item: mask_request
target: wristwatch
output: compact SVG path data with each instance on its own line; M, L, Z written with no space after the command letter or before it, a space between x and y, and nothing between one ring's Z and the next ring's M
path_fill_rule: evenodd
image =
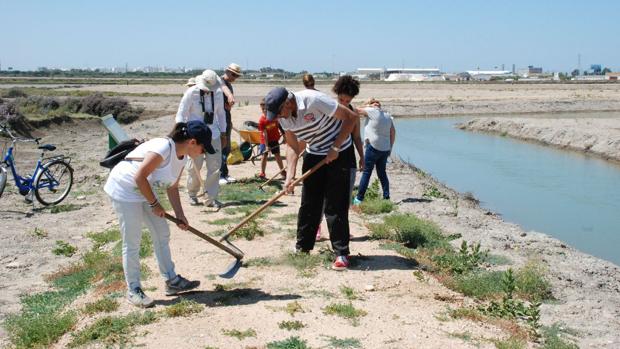
M338 152L340 151L340 148L334 145L333 144L330 148L335 151Z

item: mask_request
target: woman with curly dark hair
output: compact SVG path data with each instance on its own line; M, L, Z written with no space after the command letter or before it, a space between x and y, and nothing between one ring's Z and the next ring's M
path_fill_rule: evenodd
M332 90L337 96L338 102L352 110L355 111L351 104L352 99L359 94L359 90L360 82L351 76L349 75L343 75L337 80L332 89ZM359 118L355 121L355 125L351 135L354 145L359 157L359 170L361 171L364 166L364 161L363 146L360 133L360 121ZM350 165L350 185L348 193L350 201L355 181L356 173L358 169L355 158L353 155ZM316 236L317 241L321 238L321 226L319 225Z

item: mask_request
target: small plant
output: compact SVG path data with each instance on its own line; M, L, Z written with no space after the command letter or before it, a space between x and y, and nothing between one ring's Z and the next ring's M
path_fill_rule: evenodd
M370 200L363 200L359 207L362 213L369 215L372 215L384 213L388 213L394 210L395 205L390 200L380 199L374 199Z
M540 327L539 323L540 317L540 302L534 302L526 305L523 301L513 298L516 288L516 281L514 277L512 269L508 269L502 276L501 283L504 294L501 302L492 301L488 306L481 306L477 309L484 314L494 317L513 319L522 319L528 324L534 333Z
M297 312L303 313L305 312L302 307L301 304L296 301L294 301L286 304L285 310L289 315L294 316Z
M380 199L379 191L380 187L380 184L378 180L379 179L375 179L368 188L364 196L365 200L375 200Z
M246 338L252 337L256 337L256 333L257 334L255 330L250 328L244 331L236 330L237 329L227 330L221 330L224 335L236 338L239 340L242 340Z
M168 317L184 317L189 316L193 314L202 312L204 309L203 305L191 300L182 299L181 301L175 304L169 306L164 309L164 314Z
M350 303L346 304L331 304L324 308L323 312L328 315L335 315L350 320L353 325L355 326L359 324L359 318L368 314L365 310L357 309Z
M258 258L254 258L250 259L243 263L242 267L264 267L273 265L276 263L271 258L267 257L256 257Z
M108 313L112 312L118 309L119 305L118 301L108 297L106 297L94 302L86 304L83 313L90 315L103 312Z
M2 97L7 98L16 98L20 97L24 98L29 96L22 90L16 87L13 87L9 89L2 95Z
M48 236L48 232L41 228L35 227L31 234L32 235L39 238L44 238Z
M85 235L92 240L97 248L107 244L113 242L121 240L121 236L120 229L116 227L112 227L100 232L90 232Z
M79 205L71 204L63 204L59 205L56 205L51 207L50 211L53 215L54 214L65 212L68 212L78 210L81 208Z
M283 321L277 324L280 329L285 329L290 331L293 330L298 330L305 327L305 325L300 321L294 320L296 321Z
M346 299L350 300L354 300L359 299L359 297L354 289L350 287L343 285L340 288L340 290L342 294Z
M108 345L116 344L118 346L125 346L125 344L130 342L132 338L131 333L136 326L149 324L157 320L157 315L151 311L147 311L143 313L137 312L131 313L125 316L108 316L98 319L92 324L74 334L72 340L69 344L69 347L75 347L82 346L94 342L102 342Z
M59 256L61 255L66 257L70 257L74 255L76 253L77 249L77 248L73 246L68 243L61 240L57 240L56 242L56 246L52 251L52 253Z
M413 273L413 274L416 278L418 281L423 282L425 281L425 278L423 272L419 270L415 270Z
M442 193L435 185L428 187L425 191L423 195L423 197L428 198L442 198L447 200L448 196Z
M346 338L340 339L336 337L330 336L322 336L325 337L327 341L330 348L343 349L347 349L362 348L362 346L360 340L355 338Z
M461 274L471 271L479 266L479 265L485 257L486 252L481 252L479 243L468 246L467 242L464 239L458 252L454 254L450 253L435 256L433 259L439 267L452 273Z
M578 333L565 328L559 324L556 323L549 327L543 326L540 330L543 343L542 349L578 349L579 347L575 344L568 340L561 337L566 334L573 335L578 335Z
M271 342L267 344L267 349L310 349L308 346L306 341L301 339L298 337L294 336L281 341L277 341Z
M252 220L242 227L238 229L234 236L237 236L242 237L249 241L253 240L256 236L264 236L265 234L264 230L261 229L258 224L256 220Z

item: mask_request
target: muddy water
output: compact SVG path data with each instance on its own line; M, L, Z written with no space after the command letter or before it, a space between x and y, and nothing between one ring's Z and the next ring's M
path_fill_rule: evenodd
M396 119L397 138L394 153L460 192L470 192L481 201L482 206L501 214L505 220L517 223L525 229L539 231L553 236L583 251L620 265L620 167L598 158L571 151L566 151L497 136L461 131L453 126L467 119L461 118Z

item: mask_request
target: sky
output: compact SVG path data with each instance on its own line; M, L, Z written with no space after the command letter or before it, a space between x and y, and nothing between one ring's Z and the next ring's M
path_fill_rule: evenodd
M576 68L580 53L582 69L596 63L620 71L620 0L563 1L535 0L508 1L500 0L420 0L400 1L330 0L182 1L107 0L103 1L61 0L0 0L0 69L32 70L38 67L65 68L128 67L158 66L219 69L233 62L252 69L269 66L294 71L352 71L360 67L376 67L439 68L449 73L475 69L512 69L512 63L518 68L534 65L548 71L570 71Z

